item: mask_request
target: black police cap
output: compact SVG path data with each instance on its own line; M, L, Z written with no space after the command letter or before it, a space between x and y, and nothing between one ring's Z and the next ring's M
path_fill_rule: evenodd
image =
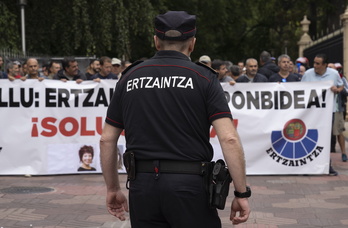
M167 13L156 16L155 21L155 32L156 36L163 40L185 40L196 35L196 15L190 15L184 11L168 11ZM173 33L170 31L177 31Z

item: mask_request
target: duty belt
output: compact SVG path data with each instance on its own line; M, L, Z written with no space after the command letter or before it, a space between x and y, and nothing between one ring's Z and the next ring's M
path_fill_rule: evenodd
M190 174L203 175L207 173L211 167L211 163L209 162L200 162L186 161L164 160L136 160L135 165L137 174L138 173L165 173L186 174Z

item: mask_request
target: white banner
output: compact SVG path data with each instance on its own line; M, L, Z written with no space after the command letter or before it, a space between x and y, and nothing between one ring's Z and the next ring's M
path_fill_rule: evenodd
M226 94L234 119L238 122L237 129L241 138L245 152L247 170L247 174L259 175L266 174L319 174L328 173L329 165L333 102L333 94L330 89L333 82L302 82L280 83L238 83L233 86L226 84L223 85L224 90L229 92Z
M44 80L40 82L36 80L16 81L5 80L0 80L0 175L13 175L30 174L35 175L101 172L99 157L99 141L107 108L116 84L115 80L103 80L99 83L89 81L78 84L74 82L64 82L53 80ZM300 82L296 83L242 83L231 86L227 84L222 84L244 147L247 165L247 174L251 175L276 174L319 174L328 173L333 96L329 89L333 82L308 83ZM90 165L95 171L78 171L82 164L79 152L85 145L92 149L94 155ZM223 157L214 129L211 129L211 142L215 151L214 160ZM121 136L118 150L121 158L125 148L125 138ZM124 167L119 163L120 172L124 172Z

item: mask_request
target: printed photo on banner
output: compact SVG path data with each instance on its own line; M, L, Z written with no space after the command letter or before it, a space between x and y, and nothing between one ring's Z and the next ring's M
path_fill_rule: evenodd
M100 154L99 149L99 144L96 143L92 144L51 144L47 146L47 173L56 173L60 174L69 173L76 173L81 172L85 173L92 172L101 172L99 157Z

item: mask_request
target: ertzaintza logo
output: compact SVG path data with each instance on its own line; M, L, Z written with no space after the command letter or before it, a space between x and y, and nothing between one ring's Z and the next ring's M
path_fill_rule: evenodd
M324 147L317 146L318 140L318 129L308 129L303 121L299 119L291 119L284 125L283 130L272 131L271 135L271 139L272 147L266 151L269 156L274 160L279 163L286 166L298 166L305 165L309 162L313 161L319 155L323 148Z

